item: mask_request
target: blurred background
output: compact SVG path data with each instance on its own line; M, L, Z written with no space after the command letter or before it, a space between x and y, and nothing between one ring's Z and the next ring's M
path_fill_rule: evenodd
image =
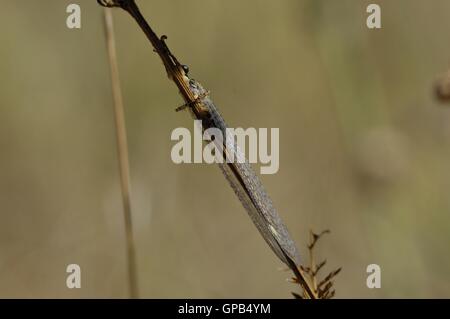
M206 86L231 127L280 127L280 171L275 175L262 175L262 180L305 258L309 230L332 230L317 246L318 259L327 258L329 270L344 267L335 284L338 298L409 298L450 297L450 109L435 100L432 87L437 77L450 68L450 1L399 0L395 1L329 0L240 1L236 0L143 0L137 2L157 33L169 35L168 43L179 59L191 67L191 75ZM0 0L0 297L82 298L128 297L123 221L109 73L102 22L102 10L93 0L63 1ZM161 63L135 22L120 9L114 13L130 150L135 234L137 246L140 296L148 298L287 298L298 288L285 280L290 274L279 269L283 266L263 241L216 165L174 165L170 158L172 130L177 127L193 128L189 114L173 112L183 102L172 82L168 81ZM366 6L374 1L382 6L382 30L369 30L366 26ZM82 8L82 30L69 30L66 26L66 6L77 2ZM373 263L382 266L382 289L366 288L366 266ZM78 263L82 270L82 289L66 289L67 264Z

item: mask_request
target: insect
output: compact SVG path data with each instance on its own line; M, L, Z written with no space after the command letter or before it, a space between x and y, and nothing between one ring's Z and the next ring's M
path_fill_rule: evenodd
M291 269L307 291L311 299L315 296L299 269L300 257L296 247L286 227L281 219L264 187L243 154L235 144L233 138L227 129L227 125L212 100L207 90L198 82L188 75L188 68L179 62L166 45L166 36L158 37L142 15L134 0L97 0L101 5L109 7L120 7L129 13L137 22L151 43L163 62L169 78L174 81L186 103L177 109L177 111L188 109L194 118L202 121L202 127L203 131L213 128L219 129L226 138L221 141L214 140L215 143L223 143L222 147L224 159L223 163L219 163L220 168L258 230L264 239L278 257ZM226 158L234 158L235 162L228 162Z
M228 132L226 122L211 99L208 91L204 89L200 83L193 79L189 79L189 86L193 93L199 98L193 104L183 108L188 108L196 119L201 120L204 131L210 128L216 128L220 130L225 138L223 140L214 140L215 143L224 143L218 147L223 150L224 160L219 163L220 168L232 188L246 210L249 216L265 240L280 259L288 265L293 262L297 265L300 264L300 256L293 241L260 180L246 159L244 155L234 141L234 137ZM236 159L232 163L227 162L227 158Z

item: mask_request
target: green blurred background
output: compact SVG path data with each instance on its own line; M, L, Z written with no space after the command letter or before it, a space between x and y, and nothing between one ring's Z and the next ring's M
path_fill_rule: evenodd
M192 75L207 87L231 127L280 127L280 173L261 177L304 256L309 229L333 231L318 244L318 257L328 259L328 269L344 267L336 282L337 298L368 297L450 297L450 110L434 100L432 86L437 76L450 67L450 2L446 0L363 1L359 0L252 0L142 0L137 2L158 33L169 35L169 45L180 60L190 66ZM0 0L0 297L118 297L127 297L124 235L109 74L102 23L102 10L93 0L59 1ZM235 297L289 298L295 286L285 281L289 273L278 270L282 265L266 245L216 166L210 165L174 165L170 159L170 132L177 127L193 127L189 114L173 112L183 102L172 83L167 78L161 63L133 20L121 10L114 11L130 151L135 233L137 245L140 293L142 297L220 298ZM366 26L366 6L373 1L382 6L382 30L369 30ZM73 2L82 6L82 30L69 30L66 26L66 6ZM66 265L77 262L82 267L82 289L66 289ZM382 270L382 288L371 290L366 287L366 265L378 263Z

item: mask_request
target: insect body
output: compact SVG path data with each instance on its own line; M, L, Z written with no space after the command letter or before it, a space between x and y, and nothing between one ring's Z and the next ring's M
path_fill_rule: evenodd
M234 138L227 129L227 125L217 108L211 99L208 91L198 82L189 78L189 86L196 99L192 105L188 105L183 108L189 107L195 119L202 120L202 125L204 131L210 128L216 128L220 130L225 138L223 141L214 141L217 143L224 143L218 148L224 150L223 155L225 159L218 164L230 185L240 200L253 222L265 240L280 259L290 267L293 262L296 266L300 264L300 256L293 241L260 180L246 159L245 156L234 142ZM227 158L232 158L236 160L232 163L227 162Z
M234 143L234 137L229 136L226 123L211 99L208 92L200 83L189 77L189 68L181 64L170 51L165 42L167 36L158 37L142 15L134 0L96 0L100 4L107 7L120 7L130 13L142 29L158 54L161 58L168 75L176 84L187 103L176 110L189 109L195 118L202 121L203 131L213 127L220 130L225 138L223 142L223 155L225 159L220 165L221 170L261 234L277 256L295 272L297 277L301 277L298 270L300 259L296 247L280 217L274 207L270 198L264 189L258 177L253 170L244 155ZM226 158L234 158L235 162L228 163Z
M179 63L164 42L167 37L163 36L159 38L143 16L134 0L96 0L100 5L108 7L120 7L127 12L134 18L145 34L156 52L160 57L166 69L168 77L176 84L186 104L176 110L189 109L195 118L202 121L203 131L212 128L219 129L225 137L223 141L223 157L228 158L235 158L236 162L223 161L220 167L231 186L247 211L250 217L267 243L275 253L294 273L296 278L310 298L315 299L317 295L306 280L300 268L300 259L297 249L280 217L274 207L271 200L244 155L234 143L234 138L229 138L226 124L207 92L199 83L188 76L189 69Z

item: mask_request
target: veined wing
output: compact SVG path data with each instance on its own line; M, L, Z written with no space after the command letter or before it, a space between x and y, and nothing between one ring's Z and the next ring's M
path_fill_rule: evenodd
M190 86L192 90L196 95L201 97L202 106L206 108L206 116L201 118L204 130L211 128L217 128L221 130L222 134L225 138L223 142L223 148L224 162L219 164L222 171L231 186L243 205L253 222L265 240L280 259L290 267L293 261L296 265L300 265L300 257L296 247L287 229L273 205L272 201L268 195L258 177L234 141L234 137L227 130L227 125L214 104L208 95L206 90L196 81L190 79ZM234 158L234 163L229 163L225 162L227 158Z

